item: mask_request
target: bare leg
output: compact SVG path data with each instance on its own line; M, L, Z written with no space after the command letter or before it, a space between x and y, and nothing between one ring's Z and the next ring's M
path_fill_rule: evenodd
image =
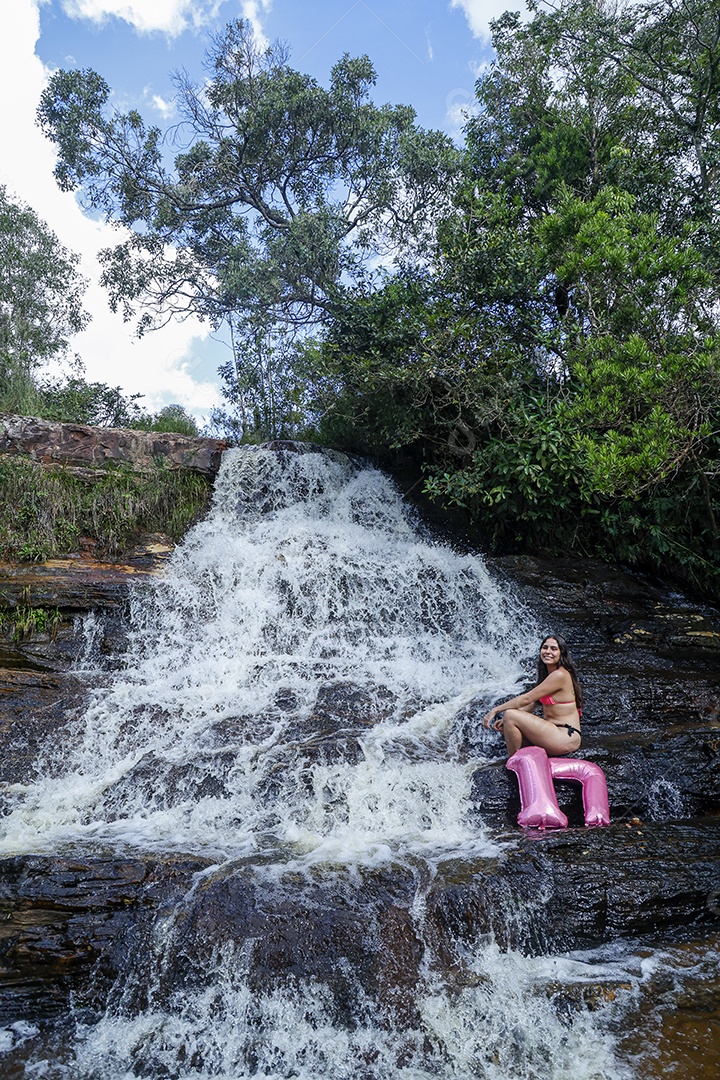
M520 709L509 709L504 712L503 718L498 725L505 739L509 758L523 746L523 738L528 743L545 749L549 755L560 756L570 753L578 749L580 745L580 736L574 733L570 734L567 730L539 717Z

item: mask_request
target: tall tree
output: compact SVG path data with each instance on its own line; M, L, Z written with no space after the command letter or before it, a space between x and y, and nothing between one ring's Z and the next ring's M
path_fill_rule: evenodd
M23 411L34 392L38 372L52 361L75 359L71 351L71 338L87 324L89 317L81 304L86 284L77 269L78 256L70 252L32 209L11 199L0 185L0 407L5 411Z
M497 547L531 550L550 546L604 554L667 569L681 564L689 576L720 591L720 485L720 371L719 288L710 239L717 236L716 219L697 209L699 167L675 118L650 122L656 102L637 43L647 28L591 0L569 0L553 10L535 10L529 24L507 14L493 26L497 59L478 84L479 114L468 126L463 166L453 190L454 206L439 225L432 269L421 279L407 271L373 297L362 296L338 321L318 354L325 429L369 449L404 446L423 464L427 492L467 508ZM694 64L696 38L686 34L674 68ZM651 15L658 27L679 0L662 0Z
M38 114L41 127L58 147L57 179L62 189L78 189L85 206L132 230L129 238L102 254L112 305L122 307L128 317L139 308L141 331L171 317L195 313L217 325L233 313L247 312L267 325L279 320L293 326L305 326L329 308L337 282L362 277L369 258L419 234L436 209L451 151L446 136L417 128L411 107L373 104L370 95L377 76L368 58L344 56L332 69L328 90L289 65L287 50L278 44L260 49L247 22L233 21L213 43L207 57L208 82L197 87L184 72L175 77L181 120L169 139L157 127L148 127L136 111L123 115L108 110L109 87L94 71L57 71L44 92ZM172 141L183 149L168 161Z
M592 36L592 56L601 56L632 82L635 101L643 104L642 114L645 124L645 144L671 161L674 174L674 188L666 194L674 201L676 213L709 221L719 210L720 190L718 143L720 135L720 0L656 0L614 8L597 0L585 0L585 18Z

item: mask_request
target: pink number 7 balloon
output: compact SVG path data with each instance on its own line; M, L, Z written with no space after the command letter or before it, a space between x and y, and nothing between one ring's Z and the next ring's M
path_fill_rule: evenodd
M517 823L524 827L549 828L563 828L567 826L567 818L558 805L554 788L554 780L564 780L580 783L582 787L585 826L609 825L610 819L606 780L602 768L586 760L561 758L549 758L542 748L530 746L519 749L508 761L506 767L517 774L521 801L521 809Z

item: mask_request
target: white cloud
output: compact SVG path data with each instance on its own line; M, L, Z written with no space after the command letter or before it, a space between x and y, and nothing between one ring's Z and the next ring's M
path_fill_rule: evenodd
M458 87L448 93L445 100L446 112L446 120L450 134L456 142L462 143L464 129L470 117L477 115L478 105L473 88Z
M262 26L262 16L266 14L270 11L272 4L272 0L243 0L241 7L242 17L249 21L252 27L254 36L258 45L262 47L267 47L269 43Z
M485 42L489 42L490 38L489 23L497 18L507 10L520 11L524 13L527 10L523 1L515 2L511 0L451 0L450 5L451 9L460 9L464 11L472 33Z
M225 0L61 0L63 9L68 16L78 19L85 19L100 24L113 17L123 20L141 33L160 31L174 37L189 28L198 29L215 18Z
M150 88L146 88L145 93L149 98L151 106L161 115L162 119L166 121L176 115L176 107L174 102L166 102L160 95L154 94L150 94Z
M469 61L469 67L471 72L476 81L489 72L492 66L491 61L487 59L484 59L480 61Z
M88 379L122 386L126 392L145 394L144 404L152 410L170 402L178 402L198 413L206 411L220 399L216 383L211 377L214 367L204 359L217 351L208 340L208 329L192 318L136 340L131 326L109 311L105 292L98 283L100 271L96 251L119 241L118 230L84 216L71 193L60 192L52 174L55 162L53 146L44 138L35 123L35 111L48 74L33 51L40 32L37 0L15 0L12 19L7 21L4 34L0 38L0 100L13 103L13 107L0 110L0 145L14 149L0 158L0 181L12 195L31 206L67 247L81 255L81 271L91 282L84 302L94 318L91 324L72 344L84 361Z

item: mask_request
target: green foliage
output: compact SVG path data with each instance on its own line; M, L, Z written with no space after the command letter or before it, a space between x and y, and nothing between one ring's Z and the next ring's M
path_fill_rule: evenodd
M58 467L42 466L28 459L0 457L0 558L27 561L41 561L76 551L81 537L89 536L97 543L99 553L115 557L122 554L138 532L163 532L178 541L205 506L209 492L208 481L192 473L158 468L148 473L136 473L124 468L97 472L97 476L89 476Z
M720 0L650 0L643 4L609 5L598 0L564 0L551 6L528 0L532 19L523 23L517 14L507 13L493 24L493 42L498 58L478 83L479 115L470 123L468 143L477 174L497 192L504 185L532 214L548 209L560 181L582 196L593 196L604 184L621 187L638 198L641 209L657 212L663 227L675 232L688 218L710 223L718 210L717 146L720 133Z
M604 187L594 198L584 201L560 188L556 209L538 222L535 233L544 264L555 282L562 282L568 309L546 338L565 365L572 391L558 408L566 427L577 427L574 448L592 487L599 495L629 497L665 479L694 458L712 429L711 420L720 387L720 339L712 315L716 283L694 241L695 230L687 225L680 235L665 236L659 231L657 216L636 212L634 196Z
M30 603L29 590L23 590L23 603L13 608L0 609L0 630L10 634L14 642L18 642L29 636L36 634L47 635L54 640L62 622L62 616L58 608L33 607Z
M668 105L664 126L649 120L661 91L659 69L665 63L668 74L697 63L708 47L693 28L681 34L676 16L680 6L706 19L695 0L673 0L617 17L600 4L571 0L524 23L508 14L495 24L496 63L477 85L481 112L468 126L464 160L426 272L405 268L373 293L346 295L325 335L304 353L319 402L318 435L391 460L394 448L415 459L431 496L466 509L494 550L581 552L675 574L720 596L720 443L720 347L718 283L708 215L692 212L714 192L700 183L718 96L695 85L701 149L690 154L682 117ZM663 43L652 79L647 42L666 19L686 54L669 56ZM677 100L688 101L686 86Z
M157 414L143 417L135 421L131 426L142 430L158 432L175 433L192 437L197 437L199 433L198 425L192 416L179 404L171 404L162 408Z
M86 325L88 316L81 306L85 283L77 271L78 258L67 250L31 209L9 199L4 187L0 186L0 412L30 412L37 403L36 373L50 361L61 361L69 358L69 339Z
M78 190L87 207L133 229L129 239L103 255L111 303L130 317L140 304L140 332L160 324L172 315L193 312L219 326L232 313L251 312L259 325L272 326L278 319L302 326L325 310L340 279L361 276L368 258L403 237L421 232L443 187L452 151L447 137L417 128L410 107L373 104L371 94L377 76L368 58L343 56L333 67L328 88L290 67L283 46L258 47L250 24L242 20L230 23L207 54L208 82L196 87L184 74L175 79L185 148L169 164L166 142L158 128L148 127L136 111L123 115L108 110L109 86L93 71L58 71L42 94L38 122L59 149L56 176L63 190Z
M30 410L17 410L20 415L33 415L52 421L76 423L106 427L138 427L145 423L148 414L136 403L142 395L124 395L120 387L111 387L105 383L89 382L78 376L62 380L43 380L37 384L34 399L34 407Z
M219 368L223 381L222 392L228 407L213 410L210 421L211 429L236 443L257 443L271 439L295 438L304 428L309 405L298 365L298 351L302 346L293 335L277 332L252 322L230 319L232 359Z

